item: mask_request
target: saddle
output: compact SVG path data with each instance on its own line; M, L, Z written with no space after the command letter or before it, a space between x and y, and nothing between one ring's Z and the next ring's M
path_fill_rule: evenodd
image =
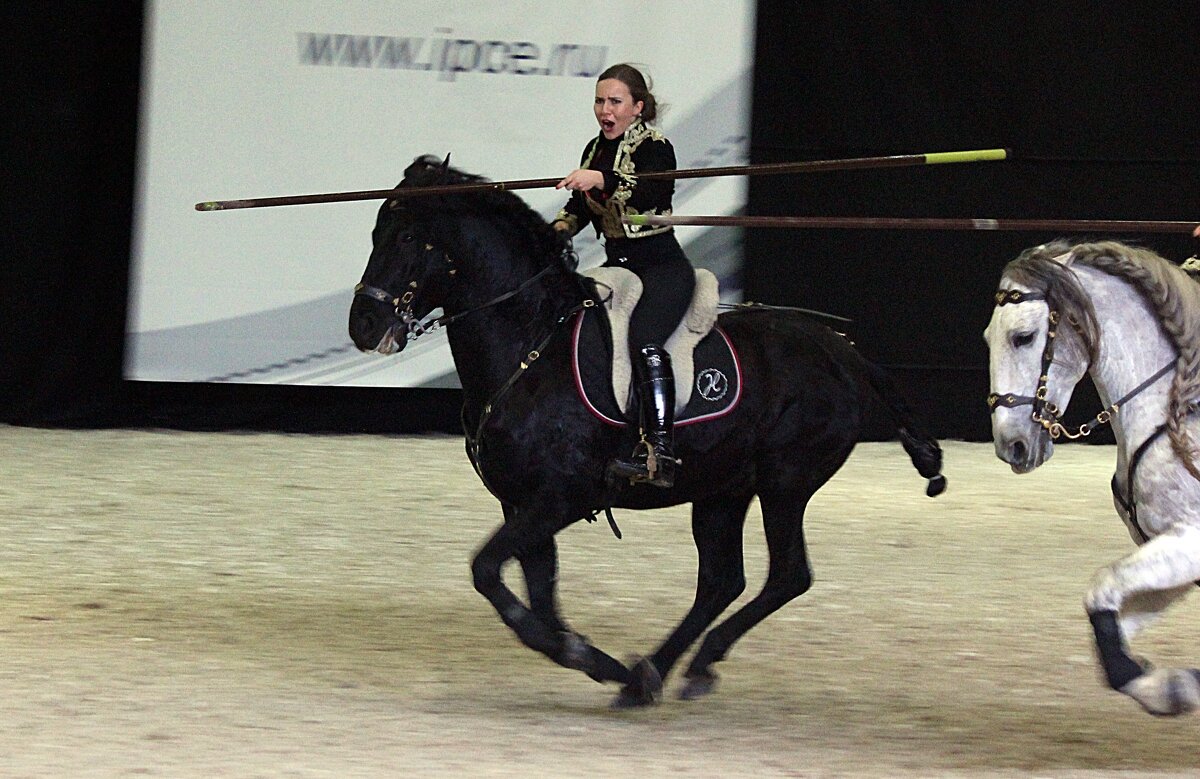
M637 425L637 408L631 390L632 367L628 344L629 319L643 291L641 280L631 271L614 267L597 267L580 273L595 286L595 298L604 305L586 309L577 316L572 335L572 364L580 398L590 411L604 422L617 426ZM720 417L732 411L740 400L742 382L738 360L733 344L716 322L719 299L717 278L706 269L696 269L696 282L692 300L683 319L663 346L671 356L676 386L676 426Z

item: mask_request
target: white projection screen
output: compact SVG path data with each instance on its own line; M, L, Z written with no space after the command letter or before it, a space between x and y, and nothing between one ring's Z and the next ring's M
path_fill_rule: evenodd
M598 131L591 110L596 75L606 66L625 61L643 65L664 108L658 121L675 146L680 168L738 165L748 161L754 0L711 3L631 0L485 3L363 0L157 0L148 2L125 377L145 381L420 387L458 387L444 331L424 336L397 356L362 355L351 344L345 327L353 288L366 264L378 201L198 212L193 205L201 201L391 188L415 156L450 154L452 165L494 180L555 177L576 168L583 144ZM732 229L679 228L679 237L694 264L717 272L725 301L740 299L741 235ZM675 212L682 214L733 214L743 210L747 193L744 177L684 179L676 183ZM532 207L550 218L566 196L548 189L519 192ZM603 262L603 250L589 230L574 240L584 268Z

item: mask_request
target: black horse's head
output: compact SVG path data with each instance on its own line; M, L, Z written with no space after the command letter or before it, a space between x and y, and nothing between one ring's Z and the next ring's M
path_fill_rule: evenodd
M359 350L390 354L402 350L409 339L424 332L429 315L440 307L450 314L452 306L460 310L485 306L498 292L514 288L551 263L562 264L564 270L573 270L569 241L511 192L485 189L478 192L391 198L380 207L372 237L372 252L350 309L349 334ZM417 158L406 170L398 188L484 183L483 177L462 172L429 155Z
M390 354L402 350L410 337L422 333L422 322L439 306L446 287L455 272L448 255L435 239L426 214L434 205L427 199L396 198L385 201L380 207L372 234L372 251L362 279L356 288L349 319L349 335L360 350ZM448 168L449 157L442 163L430 156L422 156L409 166L397 188L463 183L480 179Z

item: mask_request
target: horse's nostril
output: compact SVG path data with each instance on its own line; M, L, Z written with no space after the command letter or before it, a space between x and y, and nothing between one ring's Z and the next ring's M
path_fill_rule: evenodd
M370 341L377 325L377 317L370 311L364 308L352 310L349 319L349 333L352 340L356 345L362 348Z
M375 327L376 319L374 315L368 311L363 310L361 311L352 311L350 319L350 329L352 334L359 334L364 335L372 332Z
M1026 461L1027 451L1026 445L1023 441L1019 440L1012 443L1010 448L1011 456L1011 462L1016 463L1020 463Z

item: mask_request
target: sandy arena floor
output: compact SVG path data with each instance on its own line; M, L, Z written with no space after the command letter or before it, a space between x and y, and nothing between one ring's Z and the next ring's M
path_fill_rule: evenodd
M813 502L806 522L816 586L734 646L715 695L693 703L676 700L674 676L662 706L617 713L607 707L614 692L521 647L471 585L467 560L499 521L498 507L473 474L458 438L41 430L0 426L0 777L261 777L490 776L635 777L1156 777L1200 774L1200 719L1156 719L1101 684L1081 600L1093 570L1133 548L1110 504L1107 483L1115 456L1111 446L1066 446L1040 472L1018 477L995 459L988 444L946 443L948 493L931 501L898 444L865 443ZM617 512L625 540L617 541L604 523L575 525L560 535L562 606L572 624L619 658L652 650L687 609L696 572L686 507L647 513ZM1200 624L1194 599L1178 607L1133 646L1159 665L1200 665ZM749 589L763 580L765 552L756 505L746 529Z

